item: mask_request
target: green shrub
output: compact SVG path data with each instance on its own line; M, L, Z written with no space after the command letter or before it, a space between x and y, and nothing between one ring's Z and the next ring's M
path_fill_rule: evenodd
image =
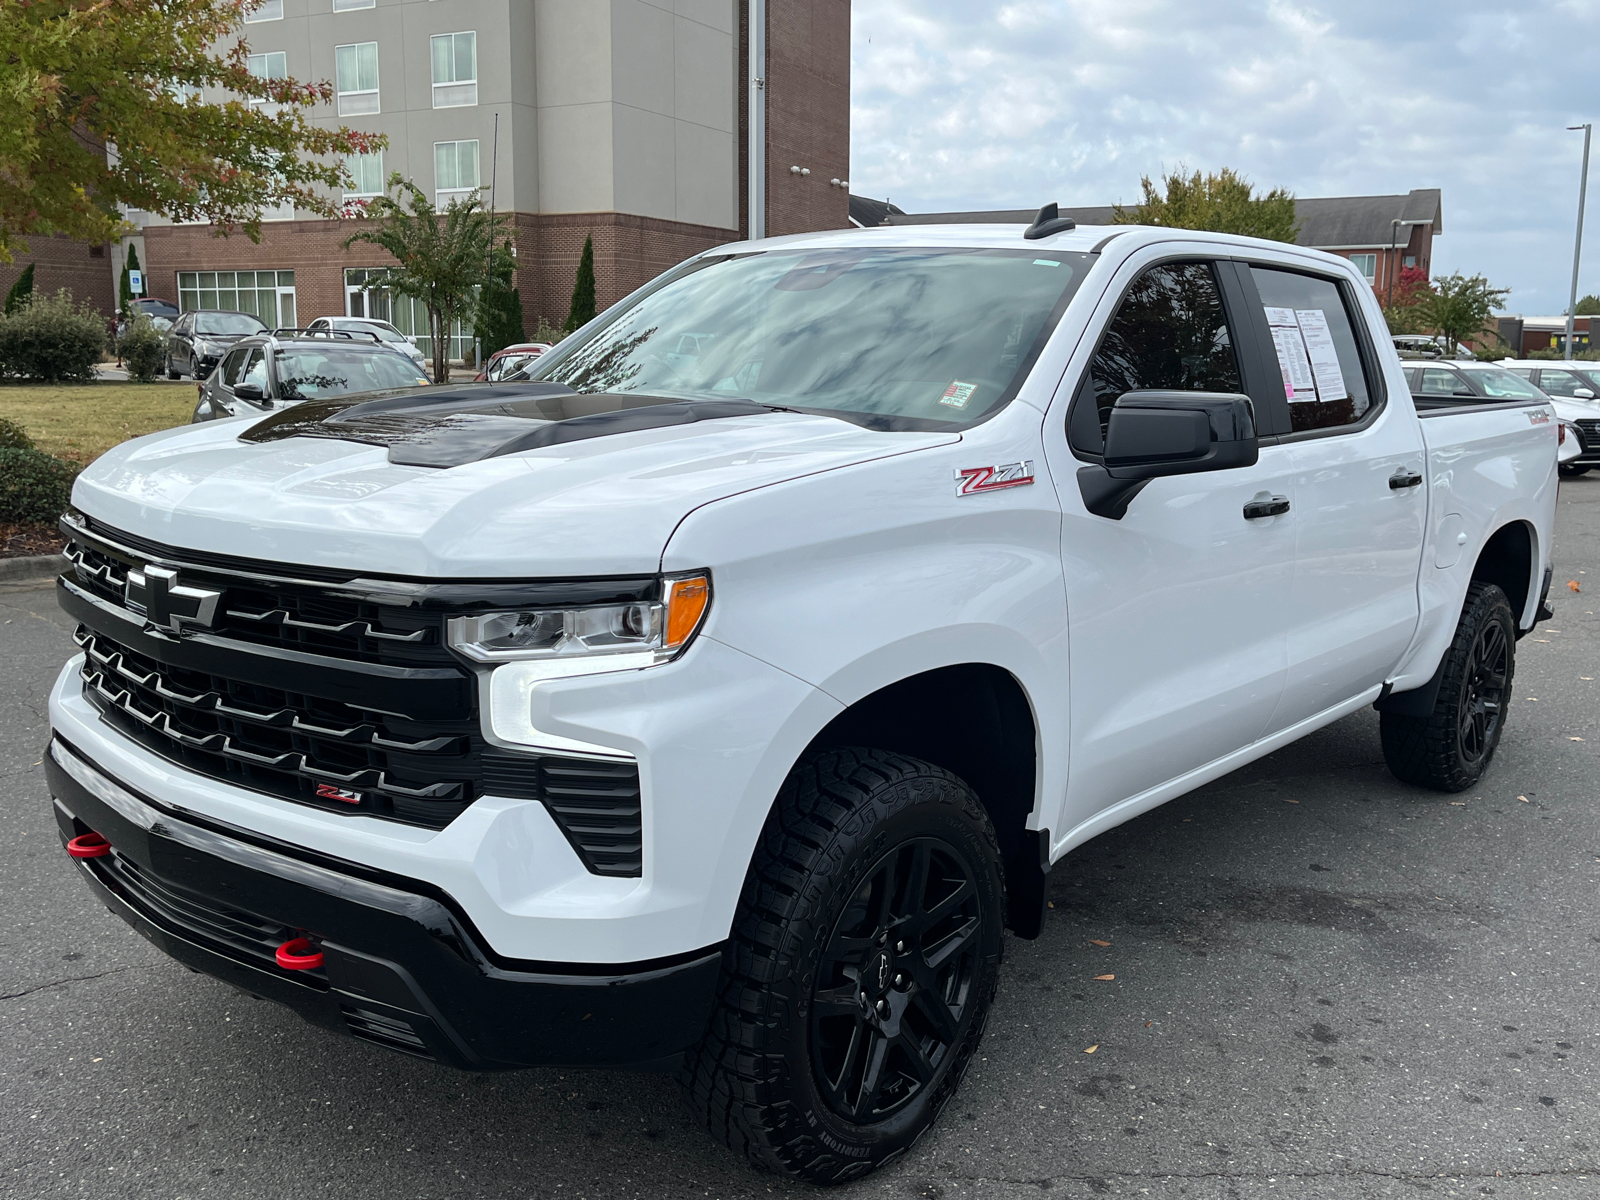
M34 448L34 443L21 426L7 419L0 418L0 449L21 449L30 450Z
M166 366L166 337L154 325L148 316L140 314L130 323L117 343L117 352L126 364L130 379L139 382L151 382Z
M68 506L75 470L70 464L36 449L4 448L0 450L0 521L49 523L58 519Z
M53 297L37 296L0 320L0 375L49 382L93 381L96 377L95 368L105 348L106 332L104 320L89 305L76 303L65 288Z

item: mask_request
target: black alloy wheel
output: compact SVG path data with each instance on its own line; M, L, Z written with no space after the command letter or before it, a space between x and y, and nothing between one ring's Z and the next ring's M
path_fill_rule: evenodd
M1487 622L1476 632L1466 667L1462 673L1461 694L1457 711L1459 752L1463 763L1476 764L1490 752L1498 741L1510 672L1510 643L1503 625L1498 622Z
M1404 782L1446 792L1458 792L1474 785L1488 768L1503 732L1510 705L1515 664L1515 620L1509 600L1500 586L1480 581L1470 585L1455 636L1438 669L1437 693L1427 714L1381 711L1380 728L1384 756L1391 773Z
M1001 861L990 817L971 787L946 769L908 756L870 749L842 748L810 752L790 771L757 843L725 948L717 1001L702 1042L686 1051L680 1078L691 1110L710 1133L758 1166L822 1185L857 1179L909 1150L953 1095L977 1048L998 981L1005 896Z
M197 383L202 382L199 364L197 357L191 352L189 363L189 372L192 379Z
M832 1111L855 1124L873 1124L902 1109L935 1080L972 1020L980 926L979 897L971 869L951 846L937 838L907 840L885 854L869 872L836 925L820 964L811 1004L811 1038L814 1075Z

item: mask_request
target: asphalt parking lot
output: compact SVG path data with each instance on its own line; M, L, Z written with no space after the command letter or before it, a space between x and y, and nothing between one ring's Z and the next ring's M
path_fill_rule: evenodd
M1600 654L1600 576L1600 475L1563 483L1557 535L1556 617L1518 645L1516 701L1495 765L1481 787L1454 798L1400 786L1385 772L1370 709L1098 839L1057 865L1048 929L1037 942L1009 941L999 998L977 1063L938 1126L909 1156L839 1197L1155 1197L1600 1196L1600 817L1596 807ZM0 1113L0 1192L15 1197L380 1197L401 1200L483 1197L739 1197L815 1191L756 1173L694 1129L667 1076L546 1070L470 1076L332 1035L168 961L91 899L59 847L39 762L47 735L45 692L73 645L49 589L0 593L0 807L10 834L0 844Z

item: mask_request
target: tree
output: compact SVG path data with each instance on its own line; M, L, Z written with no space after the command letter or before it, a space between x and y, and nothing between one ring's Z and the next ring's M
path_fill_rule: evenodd
M575 281L568 317L563 332L571 332L594 318L597 313L597 307L592 236L586 236Z
M1510 288L1493 288L1483 275L1463 276L1458 272L1434 281L1433 292L1418 303L1419 315L1429 328L1445 338L1447 354L1453 354L1459 342L1476 336L1484 332L1495 312L1504 308L1504 299L1510 293Z
M1130 209L1115 205L1113 223L1143 224L1237 234L1293 243L1298 233L1294 196L1280 186L1258 197L1253 194L1253 184L1229 167L1203 177L1199 170L1187 176L1181 163L1173 173L1163 176L1160 191L1148 176L1141 177L1142 202Z
M1600 315L1600 296L1588 294L1578 300L1575 309L1575 316L1589 316Z
M32 300L34 288L35 264L29 262L8 291L4 304L4 314L10 316Z
M160 4L105 0L4 0L0 8L0 96L4 96L0 133L0 261L9 261L29 236L57 233L91 243L109 243L125 230L121 207L159 213L179 221L209 221L258 239L261 210L287 200L313 213L335 217L340 205L328 196L349 181L342 156L379 149L385 138L311 123L312 109L333 99L332 84L261 78L249 70L241 22L258 0L164 0ZM201 99L201 88L224 89L235 98L216 105Z
M118 310L125 316L129 313L132 296L130 272L142 268L134 245L130 243L128 247L124 266L121 272L119 283L119 299Z
M493 244L494 222L477 191L465 199L453 199L443 211L437 210L425 192L395 171L388 180L389 193L373 198L365 211L376 224L343 240L344 248L361 241L386 249L399 265L367 280L363 290L381 290L420 301L427 311L432 344L435 383L448 381L450 333L456 319L476 308L476 290L502 268L502 259L509 259L509 246Z
M514 260L510 254L508 242L499 258L495 272L479 292L474 328L481 342L484 359L496 351L524 339L523 313L519 290L515 288L512 267Z
M1425 332L1428 324L1422 302L1433 296L1434 292L1426 271L1417 267L1403 267L1397 277L1393 291L1393 302L1382 310L1391 334L1412 334Z

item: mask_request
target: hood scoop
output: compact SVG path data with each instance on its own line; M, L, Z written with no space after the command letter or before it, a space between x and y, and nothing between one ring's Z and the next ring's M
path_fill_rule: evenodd
M657 396L609 393L581 394L557 383L521 383L402 390L334 400L300 402L258 422L239 436L242 442L267 442L296 437L328 438L387 447L389 462L399 465L445 468L547 446L614 434L772 412L772 408L744 399L690 401Z

